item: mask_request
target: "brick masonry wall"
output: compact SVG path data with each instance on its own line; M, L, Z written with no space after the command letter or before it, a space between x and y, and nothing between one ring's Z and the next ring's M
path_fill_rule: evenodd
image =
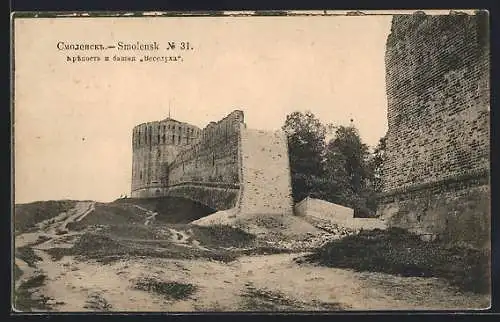
M240 132L240 125L244 120L242 111L235 111L216 123L213 122L203 129L199 140L193 145L179 152L175 160L168 168L168 185L171 186L188 182L213 182L233 184L239 183L238 158L238 143Z
M175 196L190 199L194 201L199 202L216 210L225 210L237 207L239 192L239 187L223 186L218 187L214 186L208 186L201 184L198 185L194 184L185 184L172 187L169 188L166 194L170 196Z
M474 15L454 14L443 16L433 16L418 13L411 15L397 15L393 17L391 32L387 40L386 61L386 78L388 105L387 160L383 170L384 197L378 212L384 216L395 216L391 221L393 225L414 226L421 230L429 229L434 232L445 231L447 225L430 223L439 217L439 221L446 223L450 212L455 214L455 204L468 203L466 191L475 191L489 199L487 190L468 184L466 188L449 190L449 186L445 182L457 178L471 182L470 178L487 177L489 172L489 57L487 21L482 14ZM452 200L444 205L434 203L436 196ZM429 224L409 220L410 213L424 221L429 220ZM483 207L479 206L477 216L485 216ZM415 202L427 204L424 212ZM432 215L428 215L433 207L440 208ZM418 210L408 213L409 205ZM400 202L398 196L406 196Z

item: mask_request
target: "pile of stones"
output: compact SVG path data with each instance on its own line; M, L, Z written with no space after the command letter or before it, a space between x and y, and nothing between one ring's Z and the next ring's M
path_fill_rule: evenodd
M283 240L275 241L268 241L267 245L278 248L282 249L293 250L303 250L305 251L321 247L327 243L333 240L341 239L347 236L353 235L358 232L350 229L333 224L322 224L322 227L316 226L325 232L317 233L308 233L300 238L294 239Z
M355 234L359 231L357 231L331 223L322 222L320 223L316 223L315 225L316 227L336 236L340 236L338 237L341 238L351 235Z

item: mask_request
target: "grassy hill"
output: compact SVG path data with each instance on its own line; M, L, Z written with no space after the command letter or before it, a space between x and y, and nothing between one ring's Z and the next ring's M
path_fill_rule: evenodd
M158 198L138 199L131 198L125 199L121 199L108 203L96 203L95 210L78 223L81 227L89 225L130 224L143 223L147 210L158 213L155 219L157 222L174 224L181 223L187 223L203 217L215 212L215 210L199 203L186 199L175 197L162 197ZM28 232L32 230L36 224L56 216L62 212L68 211L74 207L77 201L73 200L62 200L58 201L40 201L23 204L16 204L14 211L14 222L16 234Z
M58 201L40 201L23 204L16 204L14 210L14 218L15 232L16 234L27 232L33 229L36 224L43 221L57 216L59 213L67 211L74 207L77 201L71 200L62 200Z
M216 210L197 202L178 197L161 197L157 198L135 198L119 199L106 205L108 207L127 209L131 206L139 206L158 213L156 220L165 223L187 223L216 212Z

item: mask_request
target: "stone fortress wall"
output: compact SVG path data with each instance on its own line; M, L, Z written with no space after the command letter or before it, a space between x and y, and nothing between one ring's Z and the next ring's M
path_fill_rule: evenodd
M269 214L292 214L290 169L288 161L287 140L281 131L269 132L247 129L244 120L244 112L235 110L218 122L211 122L202 130L188 124L169 119L159 122L152 122L140 125L135 128L133 138L134 143L132 197L137 198L144 198L162 196L178 196L195 200L218 210L225 210L233 208L246 213L254 211ZM167 120L174 125L174 133L168 132L169 128L166 123L167 136L172 136L170 141L166 140L164 145L162 127ZM148 140L151 127L153 141ZM140 173L150 175L146 179ZM144 130L147 134L144 139Z
M387 41L386 60L386 76L388 107L387 160L383 170L384 191L378 213L388 220L391 225L403 227L421 233L444 237L457 236L467 242L486 243L489 238L489 152L490 148L489 125L489 40L487 18L483 15L452 14L443 16L432 16L421 13L410 15L397 15L393 17L392 28Z
M243 112L238 110L231 113L218 122L210 122L203 130L199 138L194 144L179 152L176 158L168 167L168 195L185 197L187 196L219 210L235 207L238 200L240 185L239 166L239 144L242 125L244 128L244 117Z
M168 185L172 186L188 182L208 182L232 184L239 184L238 159L238 142L240 138L240 126L243 122L243 112L239 111L235 111L217 122L211 122L203 129L199 138L196 142L187 149L180 151L175 160L170 164L169 168Z

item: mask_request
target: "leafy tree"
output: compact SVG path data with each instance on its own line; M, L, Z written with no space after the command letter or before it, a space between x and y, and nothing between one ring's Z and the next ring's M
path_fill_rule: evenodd
M373 152L373 157L371 161L371 166L373 173L373 187L375 192L381 192L383 188L382 181L382 169L385 158L387 139L386 135L379 140L379 141Z
M374 216L377 205L377 194L381 189L381 171L384 158L386 139L382 138L372 154L368 146L362 142L360 135L354 125L333 127L329 124L323 125L310 111L304 113L295 112L287 116L283 130L287 133L292 180L292 188L294 200L299 201L308 196L355 208L357 216ZM334 137L326 143L326 135L334 129Z
M368 146L362 142L361 138L357 129L352 125L348 126L340 126L336 128L335 137L331 139L326 147L325 160L325 168L327 175L331 178L332 190L337 191L333 195L332 201L354 208L357 213L363 212L365 216L373 214L373 206L370 202L374 197L373 190L371 184L373 177L373 173L370 162L371 154Z
M314 195L318 197L322 197L321 188L324 184L323 179L324 174L323 167L323 155L325 147L325 138L327 131L327 127L318 120L312 112L308 111L304 113L297 112L287 115L285 123L282 128L288 137L288 142L291 172L292 178L292 187L294 199L298 201L309 195Z
M337 169L335 173L331 173L334 175L340 173L345 176L343 181L348 184L348 188L355 194L359 193L366 183L370 176L370 170L368 166L369 150L368 146L362 142L357 129L352 126L340 126L336 128L335 137L327 144L326 160L329 169Z

